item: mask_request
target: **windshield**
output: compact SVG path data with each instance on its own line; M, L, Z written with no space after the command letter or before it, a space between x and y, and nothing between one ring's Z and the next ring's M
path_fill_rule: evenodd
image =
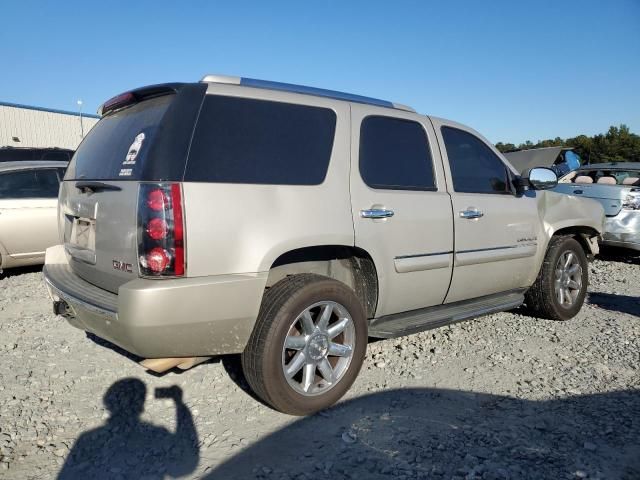
M68 168L65 180L138 180L143 166L161 121L175 95L165 95L141 102L130 107L105 116L92 128L78 148Z

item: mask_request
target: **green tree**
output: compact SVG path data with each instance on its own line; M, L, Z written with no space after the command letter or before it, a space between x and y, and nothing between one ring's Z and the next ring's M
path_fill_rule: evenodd
M570 147L574 148L584 161L588 163L634 161L640 162L640 136L631 132L627 125L622 124L618 126L611 126L605 134L598 134L591 137L584 135L566 139L559 138L540 140L535 144L529 140L518 145L517 149L525 150L530 149L557 146ZM502 152L516 149L515 145L511 143L498 142L495 147Z

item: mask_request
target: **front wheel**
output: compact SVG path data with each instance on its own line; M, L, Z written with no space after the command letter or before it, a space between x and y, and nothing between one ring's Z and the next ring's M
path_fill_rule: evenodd
M525 298L526 305L536 316L556 320L567 320L573 317L580 311L585 299L588 283L588 265L585 253L580 244L573 237L552 237L542 267L534 285L527 292Z
M343 283L316 274L301 274L287 277L268 289L265 293L256 325L242 356L242 363L245 376L253 391L264 401L279 411L296 415L306 415L330 406L343 396L355 380L363 363L367 345L367 325L363 307L353 291Z

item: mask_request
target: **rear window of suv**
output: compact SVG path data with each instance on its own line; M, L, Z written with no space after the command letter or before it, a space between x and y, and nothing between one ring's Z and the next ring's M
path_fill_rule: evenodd
M146 157L156 134L160 123L175 95L165 95L159 97L143 101L132 106L105 116L92 128L78 148L67 171L65 179L108 180L139 180Z
M208 95L205 99L198 121L185 172L184 181L231 183L300 185L316 185L323 182L327 172L333 146L336 122L335 111L325 108L237 97Z

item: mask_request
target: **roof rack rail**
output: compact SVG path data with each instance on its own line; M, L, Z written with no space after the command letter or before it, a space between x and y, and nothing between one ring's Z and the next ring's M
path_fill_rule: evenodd
M208 83L219 83L245 86L249 87L283 91L337 99L352 102L378 106L402 110L412 112L416 112L413 108L404 105L383 100L359 95L307 86L279 82L241 77L228 76L224 75L211 74L203 77L201 82Z

